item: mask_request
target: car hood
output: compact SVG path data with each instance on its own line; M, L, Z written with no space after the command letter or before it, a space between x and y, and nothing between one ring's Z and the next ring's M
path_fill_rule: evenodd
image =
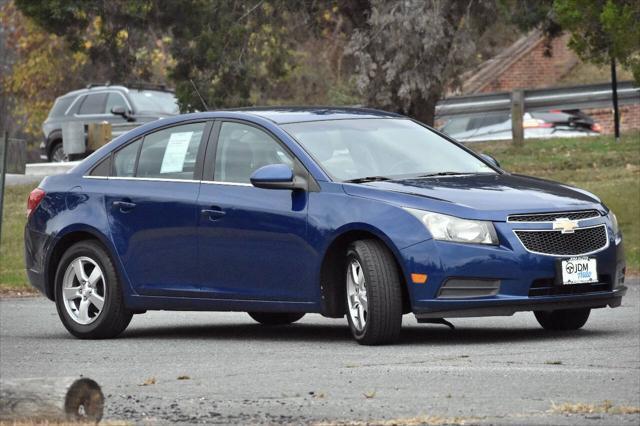
M508 214L567 211L587 209L596 209L605 212L601 202L595 195L583 190L547 180L505 173L493 175L488 174L474 175L450 176L439 178L422 178L375 182L360 184L343 184L344 191L350 195L376 199L406 207L429 210L471 219L478 219L504 221Z

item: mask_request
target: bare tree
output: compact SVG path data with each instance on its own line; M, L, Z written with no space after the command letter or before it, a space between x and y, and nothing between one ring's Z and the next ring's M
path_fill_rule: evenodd
M354 57L356 62L356 83L369 105L401 112L428 124L433 124L436 104L448 87L454 87L459 84L459 77L471 61L477 50L475 41L484 33L498 13L498 2L481 0L462 1L458 0L372 0L365 26L355 31L352 36L346 52Z

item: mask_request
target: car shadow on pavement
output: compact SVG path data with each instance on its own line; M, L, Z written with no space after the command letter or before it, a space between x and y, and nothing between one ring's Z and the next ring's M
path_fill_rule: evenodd
M224 341L250 340L273 341L327 342L349 342L353 341L347 325L296 324L285 326L264 326L257 324L231 324L209 325L196 324L171 327L131 327L119 339L198 339ZM586 329L568 332L552 332L537 328L515 328L501 327L481 328L469 327L452 330L441 326L425 325L403 327L399 344L415 345L422 344L479 344L564 339L575 339L600 336L611 336L619 333L619 330L610 330Z

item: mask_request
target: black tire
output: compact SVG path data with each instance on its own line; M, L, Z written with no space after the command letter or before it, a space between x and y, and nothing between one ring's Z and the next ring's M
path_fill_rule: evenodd
M55 298L58 314L65 328L74 336L83 339L102 339L115 337L125 330L131 320L133 314L124 304L122 287L112 260L101 244L96 241L82 241L71 246L63 255L58 266L55 279ZM90 324L81 324L72 318L67 310L62 294L64 277L70 264L80 257L86 257L97 263L103 273L103 278L102 284L105 288L104 304L102 310Z
M264 325L287 325L295 322L301 319L305 314L303 313L290 313L268 312L248 312L252 319Z
M587 308L581 309L572 309L549 311L536 311L534 314L537 320L542 327L547 330L560 331L576 330L582 328L588 320L591 309Z
M364 345L376 345L392 343L398 340L400 334L403 313L402 296L402 285L399 271L393 255L381 241L375 240L360 240L351 244L347 251L345 278L346 298L345 298L347 317L352 334L357 342ZM349 273L353 259L357 260L361 266L365 281L367 305L366 319L364 327L360 330L355 324L349 309L347 277Z
M63 145L62 141L57 141L52 144L49 153L49 162L57 162L68 161L68 156L64 154Z

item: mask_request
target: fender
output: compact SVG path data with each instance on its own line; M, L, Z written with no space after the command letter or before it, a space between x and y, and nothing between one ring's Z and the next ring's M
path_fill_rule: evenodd
M65 227L54 236L47 245L45 252L45 277L51 277L55 272L51 268L55 266L51 260L58 244L71 234L78 233L89 234L101 243L114 264L123 286L125 303L130 305L130 298L136 294L123 266L120 259L117 255L113 241L102 231L94 226L84 223L74 223ZM47 281L47 297L53 300L54 296L53 291L54 283Z

